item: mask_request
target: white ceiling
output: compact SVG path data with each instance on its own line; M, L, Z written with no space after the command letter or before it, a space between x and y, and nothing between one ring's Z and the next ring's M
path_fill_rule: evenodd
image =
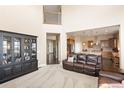
M67 33L67 35L68 37L73 36L71 37L80 36L94 36L107 35L117 33L119 31L120 25L113 25L115 26L111 26L98 28L85 30L72 32Z

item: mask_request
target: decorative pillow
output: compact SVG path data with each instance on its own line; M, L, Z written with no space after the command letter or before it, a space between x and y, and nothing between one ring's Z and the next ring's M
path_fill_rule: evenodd
M78 55L78 60L86 61L86 55L85 54L82 54Z
M74 62L78 61L77 60L77 55L73 55L74 59Z
M68 62L73 62L74 61L74 57L72 56L73 57L68 57Z

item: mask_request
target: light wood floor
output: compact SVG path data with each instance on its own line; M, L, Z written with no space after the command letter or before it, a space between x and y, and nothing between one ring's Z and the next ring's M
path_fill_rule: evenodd
M98 79L97 77L93 77L88 75L82 74L76 72L70 71L63 69L61 65L49 65L44 67L43 67L38 70L33 72L17 78L9 81L5 83L1 84L0 83L0 87L7 88L82 88L80 87L87 88L96 88L98 84Z

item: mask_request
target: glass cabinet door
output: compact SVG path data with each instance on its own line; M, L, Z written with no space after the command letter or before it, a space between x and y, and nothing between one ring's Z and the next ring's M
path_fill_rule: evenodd
M36 49L37 51L36 46L37 48L36 43L36 39L32 39L31 46L31 50L32 52L31 53L32 59L36 59Z
M21 62L21 39L19 38L14 38L14 62Z
M11 54L12 50L12 46L11 37L7 36L3 36L3 57L2 64L8 64L12 63L12 52Z
M26 61L30 60L30 39L26 38L24 40L24 60Z

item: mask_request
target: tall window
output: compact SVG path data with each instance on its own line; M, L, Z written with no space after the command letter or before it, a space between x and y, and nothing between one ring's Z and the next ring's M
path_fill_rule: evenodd
M59 5L44 5L43 8L44 20L44 24L56 24L60 25L61 23L61 6Z

